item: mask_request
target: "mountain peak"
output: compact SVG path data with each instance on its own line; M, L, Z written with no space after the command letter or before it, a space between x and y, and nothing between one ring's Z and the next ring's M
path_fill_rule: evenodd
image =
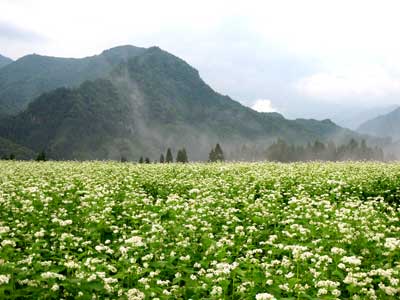
M3 56L0 53L0 68L1 68L13 62L13 60L7 57Z
M147 50L145 49L147 48L138 47L130 45L120 45L122 46L117 46L103 51L100 55L108 58L117 56L118 58L122 58L126 59L132 56L135 56L140 54Z

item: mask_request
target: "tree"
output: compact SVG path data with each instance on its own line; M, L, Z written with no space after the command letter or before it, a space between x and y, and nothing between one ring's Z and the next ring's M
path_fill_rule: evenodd
M222 149L219 143L217 143L215 148L214 150L216 161L224 161L224 154Z
M15 158L16 158L14 153L11 153L9 157L10 160L15 160Z
M222 149L218 142L215 147L216 148L212 148L209 154L209 162L225 161L224 160L224 154Z
M188 163L188 158L187 153L185 148L183 148L182 151L182 157L183 163Z
M166 163L171 163L173 162L173 158L172 153L170 148L167 149L166 159Z
M188 161L187 153L186 152L185 148L178 150L177 156L176 158L176 162L185 163L189 162Z
M127 158L125 156L121 156L120 161L121 162L127 162Z
M164 156L162 153L160 156L160 160L159 161L160 163L164 163L165 161Z
M46 155L44 150L42 150L38 155L36 159L36 161L46 161Z
M145 159L145 163L148 164L150 164L150 160L147 156Z
M216 161L215 156L215 152L213 148L212 148L209 154L209 158L208 161L210 162L214 162Z
M180 149L179 149L177 153L176 161L177 163L181 163L182 161L182 153Z
M144 161L142 155L139 160L139 163L142 164L143 164Z
M290 161L290 151L291 151L290 147L284 140L279 138L278 140L268 147L267 152L267 159L271 161L288 162Z

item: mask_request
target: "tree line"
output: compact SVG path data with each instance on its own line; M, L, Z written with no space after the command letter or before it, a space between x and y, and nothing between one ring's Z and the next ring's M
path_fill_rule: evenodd
M185 148L181 148L183 149L179 149L176 156L175 162L180 163L187 163L189 162L186 150ZM161 153L158 163L173 163L174 161L172 153L171 148L168 148L165 157L163 153ZM138 162L141 163L149 163L151 162L149 158L147 157L143 158L143 156L141 156Z
M366 141L361 139L361 143L352 138L347 144L338 146L332 141L325 143L315 140L314 143L308 143L305 145L296 145L290 144L282 139L278 139L263 151L256 151L250 147L243 146L235 152L230 152L230 159L240 160L264 160L282 162L313 161L319 160L324 161L366 160L384 161L384 154L382 149L376 146L372 147L367 146ZM165 155L161 153L158 161L153 161L160 163L189 163L189 158L185 148L179 149L174 160L173 154L171 148L168 148ZM208 155L208 162L221 162L227 159L220 144L218 142L210 151ZM47 156L45 151L41 151L36 157L35 161L47 161ZM141 156L137 163L146 163L148 164L152 162L149 157ZM0 158L3 160L15 160L16 156L12 153L9 155L5 155ZM121 156L120 162L128 162L127 157ZM254 159L247 159L250 157Z
M236 153L230 152L229 155L230 160L257 160L263 160L281 162L319 161L337 161L356 160L360 161L365 160L384 161L384 155L383 151L379 146L371 147L367 146L366 141L362 140L359 142L352 138L347 144L337 146L332 140L326 143L316 140L312 143L308 143L305 145L296 145L290 144L282 139L278 139L263 151L256 151L252 148L243 146ZM208 162L226 161L226 157L220 144L218 143L210 151L208 157ZM170 163L174 162L170 148L168 148L166 156L161 154L159 163ZM175 162L186 163L188 159L185 148L179 150ZM141 157L138 163L150 163L150 159ZM254 159L249 159L250 156Z
M42 152L39 152L35 159L35 161L47 161L47 159L45 151L40 151ZM8 154L10 155L5 155L1 156L1 160L16 160L17 158L15 154L13 153Z
M313 161L317 160L326 161L366 160L375 160L380 161L384 160L384 154L382 149L378 147L368 147L364 139L358 143L355 139L351 139L347 144L336 146L334 142L330 141L326 144L317 140L313 143L307 143L307 145L291 145L281 139L279 139L266 149L266 159L272 161L286 162L307 161Z

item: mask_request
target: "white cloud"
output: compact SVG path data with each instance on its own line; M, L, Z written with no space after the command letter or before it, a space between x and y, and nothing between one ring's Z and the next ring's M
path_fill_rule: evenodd
M267 99L259 99L254 102L254 104L250 107L254 110L260 112L277 112L277 111L272 105L272 104L271 100Z
M351 69L322 72L300 79L295 86L302 95L316 99L332 102L341 102L350 100L354 103L361 102L369 102L383 101L394 96L400 96L400 77L394 76L381 67L371 66L357 66Z

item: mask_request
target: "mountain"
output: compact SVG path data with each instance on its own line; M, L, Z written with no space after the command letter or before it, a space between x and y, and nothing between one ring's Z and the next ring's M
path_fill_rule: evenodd
M340 127L329 120L320 121L299 119L295 120L288 120L278 113L259 113L211 89L200 77L198 71L179 58L156 47L151 47L120 63L101 79L86 81L76 88L60 88L37 97L23 112L0 121L0 136L37 151L45 150L50 157L58 159L118 159L123 156L131 160L143 155L155 160L170 147L174 150L185 146L190 160L205 160L212 146L219 142L227 153L244 144L258 145L262 148L280 137L292 143L303 143L312 142L318 139L322 141L334 140L339 143L355 138L360 140L363 136Z
M26 108L28 103L43 93L59 87L75 87L87 80L93 80L103 76L111 71L114 67L132 57L145 51L145 49L131 46L121 46L104 51L99 55L79 59L73 58L64 58L44 56L34 54L25 56L11 63L0 69L0 114L15 114Z
M386 114L394 110L400 106L396 105L389 105L387 106L379 106L368 108L361 108L358 106L351 107L347 107L342 109L336 110L336 113L332 117L335 123L343 127L355 130L359 127L364 123L381 115Z
M387 114L379 116L360 125L357 130L358 132L377 136L382 137L386 136L390 137L394 140L400 140L400 107Z
M0 68L1 68L13 62L10 58L0 55Z

